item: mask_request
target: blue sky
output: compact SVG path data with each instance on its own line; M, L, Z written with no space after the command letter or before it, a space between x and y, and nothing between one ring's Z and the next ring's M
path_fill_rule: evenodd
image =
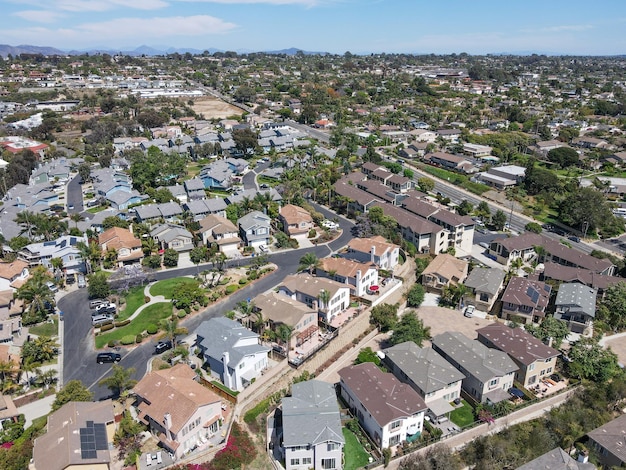
M466 52L470 54L500 53L528 53L602 55L626 54L626 0L583 1L577 0L508 1L410 0L0 0L0 43L12 45L26 44L80 50L97 47L126 50L142 46L249 51L277 50L293 47L309 51L322 51L342 54L347 51L354 53L382 52L431 53L441 54Z

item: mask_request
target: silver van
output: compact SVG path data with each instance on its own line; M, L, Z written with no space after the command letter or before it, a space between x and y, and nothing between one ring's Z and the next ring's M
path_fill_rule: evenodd
M106 324L113 323L114 319L113 315L97 315L92 317L92 324L94 327L98 327L102 326Z
M100 305L104 304L108 304L109 302L108 300L98 299L94 299L96 300L91 300L89 304L90 309L94 309Z

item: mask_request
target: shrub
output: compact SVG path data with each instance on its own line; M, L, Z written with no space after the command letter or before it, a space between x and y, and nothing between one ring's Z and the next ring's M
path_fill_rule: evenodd
M110 349L111 348L115 347L116 343L116 341L114 340L110 340L107 345Z
M180 310L182 311L179 311L177 315L179 319L180 319L184 318L187 314L188 313L184 310Z
M151 324L147 326L147 333L151 335L153 335L157 333L158 331L158 326L154 324Z
M132 335L125 335L127 336L123 336L120 341L122 345L130 345L135 343L136 341L136 336Z
M151 299L149 296L144 296L144 303L149 303Z
M238 281L241 286L242 284L242 286L247 284L248 280L246 278L242 278Z
M135 341L137 344L141 343L143 339L143 335L141 334L137 334L135 340Z
M226 286L225 293L227 295L231 294L234 292L238 289L238 286L234 284L233 284Z
M100 327L100 332L104 332L112 329L116 326L115 325L111 323L104 325Z
M316 230L314 229L310 229L309 233L308 234L308 238L315 238L317 234Z
M248 279L251 281L258 279L259 276L258 271L254 270L251 270L249 274Z
M129 319L125 319L127 320L122 320L124 321L114 323L114 326L117 327L122 327L127 325L130 324L131 320Z

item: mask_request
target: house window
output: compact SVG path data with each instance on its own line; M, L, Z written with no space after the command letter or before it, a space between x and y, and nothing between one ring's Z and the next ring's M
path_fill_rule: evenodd
M529 365L528 369L529 371L533 371L535 367L535 364L533 363Z
M552 367L551 367L547 369L546 372L548 374L550 374L552 371L553 370Z
M394 430L400 428L402 424L402 420L398 420L393 422L390 424L390 430Z
M494 379L489 382L489 387L495 387L497 385L498 379Z
M300 459L296 459L298 458L294 459L291 459L291 464L292 466L296 465L300 465Z
M396 434L398 435L391 436L389 440L389 445L391 446L399 444L400 440L400 434Z
M328 443L327 446L327 451L332 451L336 450L340 447L338 443Z
M335 469L336 467L336 459L332 458L333 459L322 459L321 462L322 469Z
M243 369L245 365L245 363L243 362L239 364L239 369Z
M302 464L305 465L311 465L312 461L313 460L309 457L307 458L303 458L302 460Z

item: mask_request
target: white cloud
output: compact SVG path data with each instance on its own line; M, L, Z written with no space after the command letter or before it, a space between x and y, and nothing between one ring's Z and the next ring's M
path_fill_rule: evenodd
M28 21L40 23L53 23L59 19L64 17L64 15L60 13L50 11L42 10L24 10L22 11L18 11L13 13L13 15Z
M593 29L593 25L563 25L559 26L546 27L541 31L548 32L562 32L575 31L575 32L588 30Z
M227 4L237 5L238 4L258 4L281 5L300 5L308 7L313 7L328 3L333 3L333 0L179 0L183 2L204 3Z
M79 12L77 13L88 12L101 12L108 11L120 8L142 10L152 10L166 7L170 5L164 0L132 0L130 1L124 0L32 0L21 0L21 5L28 4L47 9L53 12L58 11Z
M39 27L23 28L11 30L0 30L0 41L39 44L49 44L65 48L78 48L83 46L104 43L112 47L117 47L124 43L131 43L141 44L154 41L167 42L176 37L199 37L224 34L236 29L238 25L207 15L142 18L119 18L111 21L84 23L71 28L56 29ZM111 44L114 37L117 44Z

